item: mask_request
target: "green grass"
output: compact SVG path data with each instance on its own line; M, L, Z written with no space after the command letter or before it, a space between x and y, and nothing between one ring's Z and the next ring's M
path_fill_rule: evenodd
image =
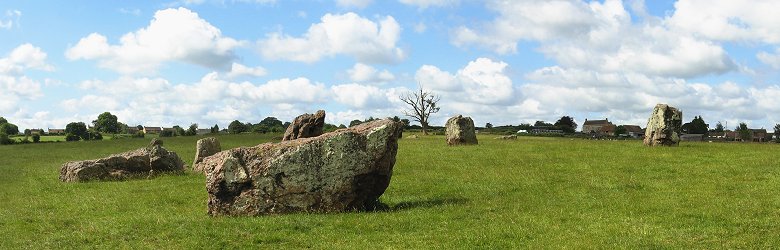
M19 248L326 248L351 249L386 248L643 248L773 248L780 245L780 164L777 144L685 143L678 147L647 148L637 141L595 141L574 139L523 137L516 141L493 140L491 136L480 137L479 146L447 147L442 136L426 136L419 139L401 139L391 185L380 199L390 207L390 211L331 214L299 214L253 217L211 217L206 214L205 176L192 173L121 182L62 183L57 179L60 165L69 160L91 159L144 146L150 139L134 139L0 146L0 249ZM165 138L165 147L177 152L188 163L192 162L196 137ZM253 145L271 140L271 135L225 135L220 137L223 148Z

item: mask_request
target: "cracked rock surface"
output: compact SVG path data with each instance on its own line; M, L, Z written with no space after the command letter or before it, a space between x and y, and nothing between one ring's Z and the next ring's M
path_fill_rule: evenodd
M333 212L361 210L374 206L389 184L397 151L397 140L402 130L402 124L389 120L378 120L353 127L339 130L316 137L262 144L252 147L243 147L226 150L205 158L198 167L206 172L206 187L208 194L208 213L212 215L255 215L303 212Z

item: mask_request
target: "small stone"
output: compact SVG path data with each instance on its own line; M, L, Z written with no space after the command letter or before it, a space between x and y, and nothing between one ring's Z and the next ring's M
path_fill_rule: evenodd
M506 140L515 140L517 139L517 135L505 135L507 136L503 136L495 137L495 139Z
M465 117L461 115L457 115L452 117L448 119L445 126L446 128L446 140L448 145L469 145L478 144L475 131L475 127L473 121L470 117Z
M214 137L207 137L209 138L204 138L197 141L196 146L196 153L195 158L193 162L193 171L199 172L203 172L203 169L198 169L198 163L202 162L203 159L207 157L215 154L221 151L221 146L219 141Z
M321 135L323 131L325 116L325 110L319 110L314 114L303 114L295 118L293 122L288 126L282 139L282 141L295 140L295 139L304 138L315 137Z

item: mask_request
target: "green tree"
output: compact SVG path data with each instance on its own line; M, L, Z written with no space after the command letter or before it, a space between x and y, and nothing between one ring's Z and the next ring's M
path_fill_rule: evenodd
M219 127L216 123L210 130L210 133L215 134L219 133Z
M109 112L104 112L98 116L97 120L92 121L93 126L96 131L106 133L110 133L115 134L120 132L120 128L117 116L113 115Z
M573 133L575 132L578 125L574 120L572 117L566 116L562 116L560 119L555 122L554 126L559 129L562 130L567 133Z
M14 124L8 122L5 118L1 117L0 118L0 132L2 132L9 136L20 134L19 133L18 127Z
M614 132L615 137L616 136L619 136L625 134L627 134L627 130L626 129L623 125L618 125L620 126L617 126Z
M408 119L400 119L400 122L403 124L404 128L409 128L410 124L410 120Z
M487 124L486 122L485 128L490 129L494 128L493 127L493 125L492 124L488 122Z
M775 142L780 143L780 124L777 124L774 126L774 130Z
M160 132L159 137L171 137L175 136L175 131L173 130L167 130L165 129Z
M192 124L191 124L187 130L186 129L185 135L189 136L193 136L197 134L198 126L198 124L196 123Z
M32 136L33 142L36 143L40 142L41 135L38 133L33 133Z
M186 132L181 126L177 125L176 125L171 128L174 130L174 136L184 136Z
M81 137L75 134L70 133L66 133L65 138L66 141L78 141L82 138Z
M244 124L237 120L235 120L229 124L228 127L228 132L232 134L237 134L245 132L247 132L247 128L246 128L245 124Z
M720 121L718 121L713 132L721 133L724 132L724 126L722 125Z
M705 122L701 116L695 116L693 120L690 122L683 125L682 125L681 129L686 133L691 134L706 134L709 130L709 125Z
M67 123L65 130L66 134L69 134L77 136L80 138L87 139L88 137L88 131L86 126L85 123L81 122L72 122L68 124Z
M89 129L87 132L87 137L81 139L88 140L102 140L103 138L102 134L98 131L93 129Z
M738 131L739 138L743 141L752 141L752 132L748 127L746 123L743 122L738 125L738 126L735 130L737 133Z
M5 133L1 131L0 132L0 145L4 145L13 144L13 140ZM1 116L0 118L2 118Z
M355 119L357 120L354 120L349 123L349 127L352 127L363 123L362 121Z
M534 127L551 127L555 126L553 124L542 121L536 121L534 125Z

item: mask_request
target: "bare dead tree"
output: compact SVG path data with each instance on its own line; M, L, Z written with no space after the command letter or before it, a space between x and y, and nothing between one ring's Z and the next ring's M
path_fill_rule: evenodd
M430 115L439 111L441 109L437 105L440 99L431 92L427 92L423 90L421 85L418 92L410 92L399 97L401 100L411 107L403 112L405 115L420 123L422 127L422 131L424 135L427 135L428 123L428 119Z

